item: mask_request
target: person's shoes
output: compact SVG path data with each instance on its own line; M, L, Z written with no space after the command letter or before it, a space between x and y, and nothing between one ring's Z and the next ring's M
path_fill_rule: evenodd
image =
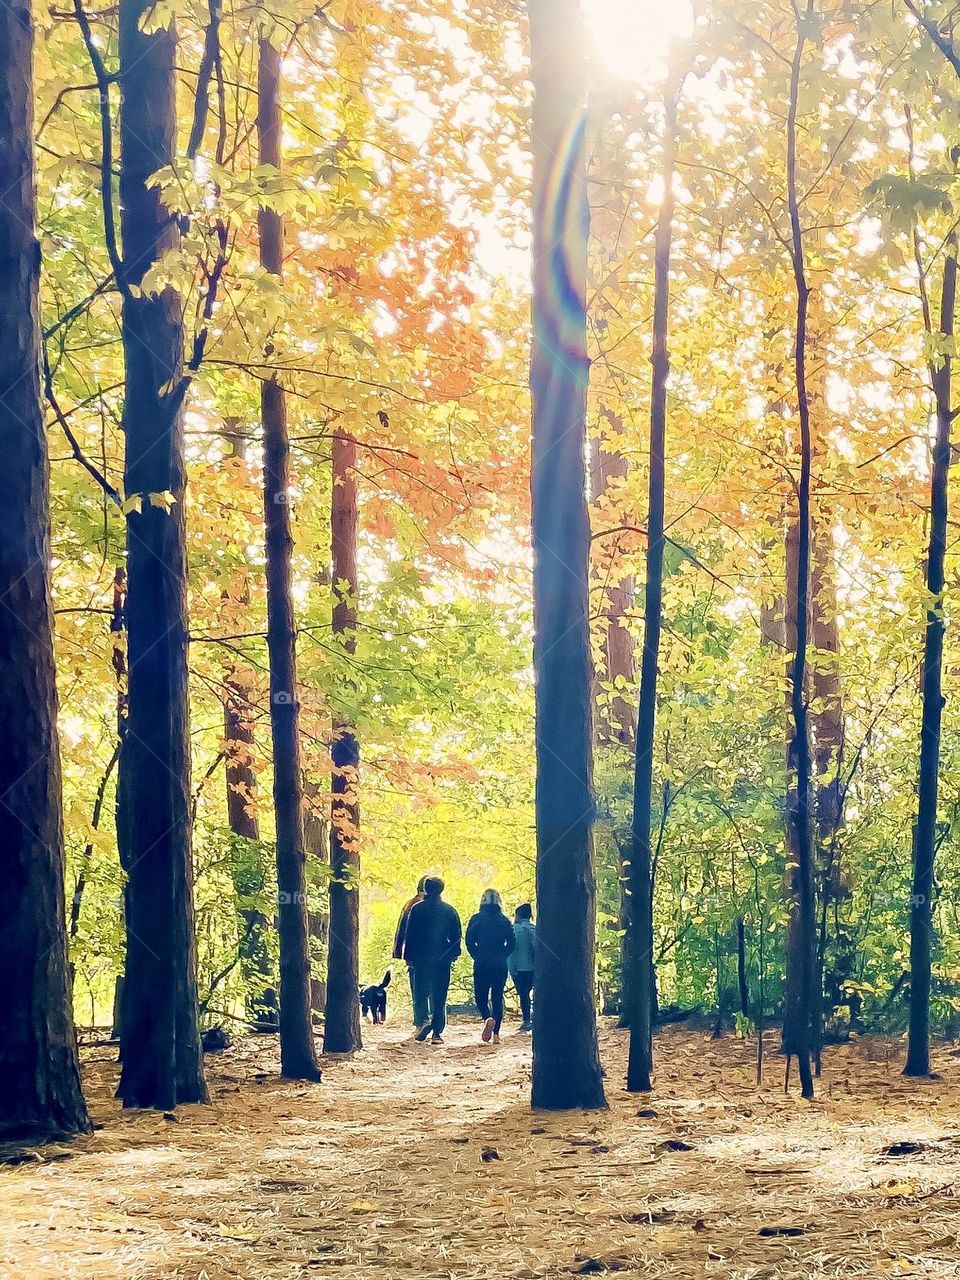
M489 1017L485 1020L483 1029L481 1034L481 1038L484 1043L489 1043L493 1035L495 1024L495 1020L491 1017Z
M532 1023L526 1020L521 1023L519 1030L521 1032L532 1032Z
M500 1044L500 1037L498 1033L493 1033L492 1040L493 1044L498 1045Z
M420 1042L426 1041L431 1032L431 1028L429 1022L418 1029L414 1037L415 1041Z
M434 1033L431 1038L431 1043L435 1045L442 1045L444 1042L442 1037L439 1033Z

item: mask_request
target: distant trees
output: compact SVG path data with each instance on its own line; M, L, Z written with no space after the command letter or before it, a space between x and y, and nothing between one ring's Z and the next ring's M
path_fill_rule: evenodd
M51 593L48 464L40 384L39 244L37 238L34 157L33 27L29 0L15 0L0 7L0 459L0 741L0 881L4 889L0 915L0 954L5 990L0 1013L0 1140L74 1133L90 1128L80 1084L75 1033L71 1014L64 897L64 848Z
M592 726L588 610L589 530L585 487L587 359L586 350L586 256L589 219L586 191L584 35L579 0L528 0L533 80L533 345L530 377L533 406L532 516L534 556L534 665L536 673L536 791L538 942L533 1044L532 1103L541 1108L603 1107L605 1103L597 1047L594 990L594 886L591 833L594 805L591 789Z

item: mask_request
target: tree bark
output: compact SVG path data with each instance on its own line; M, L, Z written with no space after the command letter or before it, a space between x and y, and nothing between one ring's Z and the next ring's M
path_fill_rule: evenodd
M606 598L602 613L603 638L602 647L602 665L598 681L614 684L618 678L632 685L635 678L635 661L633 637L624 621L633 609L635 587L633 575L629 574L615 580L613 585L604 585L602 572L595 575L595 587L601 590ZM601 745L618 744L632 748L635 744L636 714L630 698L621 691L596 708L597 738ZM591 493L594 503L602 500L607 493L611 480L623 480L628 474L628 460L623 454L604 447L600 440L594 440L591 452ZM618 435L622 430L622 424L610 411L606 411L607 418L614 424Z
M233 879L238 899L263 892L264 872L259 845L260 836L257 809L257 781L253 762L254 728L251 713L251 684L246 670L234 664L224 678L224 725L227 816L230 831L245 846L235 851ZM237 912L240 935L240 965L245 988L247 1017L258 1032L276 1031L279 1025L276 993L267 936L271 926L267 915L257 907L241 906Z
M816 1074L820 1075L824 1022L824 985L829 939L828 923L831 902L838 903L850 893L842 874L839 839L843 820L842 789L840 773L844 739L844 726L841 690L836 587L833 562L832 527L824 514L814 520L812 528L811 602L811 633L816 659L810 682L813 704L811 716L815 786L814 811L816 842L816 867L820 898L817 910L816 966L812 997L811 1042ZM818 393L814 404L822 404L823 397Z
M597 1046L594 986L595 948L595 893L591 837L594 809L591 781L592 741L588 600L589 528L585 489L586 399L589 366L586 351L586 259L589 218L586 190L584 33L579 0L528 0L534 92L532 123L533 169L533 339L531 373L533 416L532 524L534 559L534 664L536 675L536 793L538 940L533 1037L532 1104L538 1108L601 1108L605 1103Z
M281 1074L288 1079L320 1080L310 1012L310 966L307 915L302 779L301 775L291 558L293 545L290 514L290 455L284 390L274 377L261 382L261 410L264 450L264 494L272 741L273 745L280 966L280 1016ZM257 120L260 164L281 169L281 128L279 98L280 56L268 38L259 37ZM261 266L278 277L283 273L283 223L274 210L262 206L258 215Z
M936 412L936 431L931 470L930 525L926 584L929 598L922 665L922 702L917 821L914 832L914 860L910 923L910 1008L907 1058L903 1074L910 1076L929 1076L929 1014L933 923L932 914L937 827L940 740L943 705L942 680L944 629L943 607L944 567L948 528L948 492L951 457L950 431L952 419L952 358L946 351L930 372ZM957 234L953 230L946 241L940 312L940 332L948 338L954 334L957 284Z
M326 1009L327 987L326 976L327 948L329 937L329 894L324 885L324 892L318 900L320 904L316 910L308 911L308 929L310 941L311 983L311 1003L314 1022L322 1019ZM330 845L327 823L319 807L320 787L304 778L305 805L304 816L305 846L308 858L323 865L317 877L308 877L308 883L326 875L329 869Z
M793 733L790 748L790 766L797 782L789 819L793 830L792 850L796 860L793 875L796 926L789 938L793 952L793 963L788 965L788 1010L792 1005L795 1021L788 1040L785 1026L784 1052L798 1057L802 1096L813 1097L813 1080L810 1061L810 1040L815 972L814 839L812 805L812 766L805 680L810 609L811 519L811 431L806 379L807 319L809 300L797 190L797 105L802 58L814 0L808 0L804 16L797 14L797 39L791 69L787 124L787 201L791 232L791 256L797 299L794 362L800 436L800 470L797 488L797 569L794 608L796 619L796 643L790 674L790 692Z
M359 972L359 865L357 788L358 784L359 749L355 730L348 717L334 719L332 747L332 796L330 838L329 925L324 1046L325 1052L351 1052L362 1047L358 998ZM357 600L358 586L357 561L358 514L356 475L356 441L336 431L332 441L332 495L331 512L333 603L332 632L335 641L349 658L356 653Z
M157 295L141 294L138 287L148 269L179 244L178 222L167 211L150 177L174 160L176 133L175 84L176 34L173 25L147 35L140 27L150 7L146 0L121 0L119 13L122 272L122 330L125 364L125 494L140 503L127 516L128 715L119 764L118 839L127 881L126 904L127 948L121 1028L123 1068L118 1093L125 1105L169 1109L177 1103L206 1100L198 1024L191 846L190 749L188 703L182 344L184 333L180 298L170 286Z
M661 627L664 547L665 445L667 410L669 287L674 202L673 186L677 132L677 106L680 89L678 84L666 94L662 171L663 195L655 237L653 338L646 566L644 601L644 633L640 679L630 873L629 877L631 945L628 952L633 968L629 989L632 1000L627 1085L629 1091L648 1091L652 1086L652 1022L654 1005L652 867L651 831L656 709Z
M33 128L33 29L29 0L11 0L0 8L0 454L4 460L0 488L0 687L0 873L4 902L0 912L0 958L5 986L0 1025L0 1140L87 1131L89 1124L82 1095L72 1013L65 924L63 827L50 573L48 462L40 384L39 245L37 240Z

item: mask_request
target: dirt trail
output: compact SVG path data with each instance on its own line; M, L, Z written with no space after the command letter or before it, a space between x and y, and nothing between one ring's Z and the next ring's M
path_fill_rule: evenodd
M674 1029L657 1038L657 1090L649 1098L623 1093L624 1035L605 1027L603 1045L610 1111L598 1114L531 1114L528 1104L530 1038L509 1034L500 1047L479 1045L475 1024L451 1026L444 1047L413 1045L401 1027L365 1028L366 1051L351 1060L325 1062L325 1084L306 1088L276 1080L275 1041L249 1040L207 1062L213 1105L183 1108L173 1120L154 1113L123 1113L111 1097L117 1074L109 1047L87 1052L85 1078L93 1116L104 1128L68 1146L43 1149L44 1160L0 1171L0 1278L10 1280L284 1280L312 1276L534 1279L575 1274L746 1277L960 1275L960 1061L946 1050L938 1055L939 1082L909 1083L870 1041L829 1050L819 1099L811 1105L782 1095L782 1060L771 1056L765 1088L754 1086L753 1045ZM920 1146L884 1156L894 1143Z

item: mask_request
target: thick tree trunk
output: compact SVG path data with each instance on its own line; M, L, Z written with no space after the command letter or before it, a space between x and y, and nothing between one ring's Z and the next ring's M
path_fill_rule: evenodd
M280 965L280 1012L281 1074L288 1079L320 1080L313 1035L310 1008L310 966L307 915L302 780L301 776L291 559L293 544L289 504L290 462L284 390L275 378L261 383L261 409L264 449L264 490L272 740L273 744ZM280 55L267 38L259 38L258 89L259 164L281 169L281 130L279 101ZM282 275L283 224L276 211L263 207L258 214L261 265L271 274Z
M798 13L796 46L791 71L787 126L787 199L791 230L791 254L797 297L794 369L797 393L800 440L800 472L797 487L797 566L794 608L796 619L796 642L790 674L790 693L793 727L789 765L797 783L788 822L792 825L793 891L795 903L795 926L788 939L793 954L788 969L787 1006L793 1010L794 1025L784 1033L784 1052L797 1055L803 1097L814 1096L810 1059L810 1039L815 971L814 835L812 805L812 766L805 680L810 609L811 545L811 432L806 380L806 351L809 290L805 274L803 243L798 201L796 148L798 91L807 26ZM808 0L806 18L812 14L813 0Z
M946 352L930 370L936 409L936 435L932 458L929 543L926 582L930 606L927 614L922 671L922 709L917 820L914 832L914 864L910 924L910 1010L907 1060L903 1073L909 1076L929 1076L929 1015L933 921L932 908L937 829L939 762L943 702L942 683L944 624L941 599L944 587L944 566L948 526L948 491L951 456L950 430L952 419L952 358ZM957 237L954 231L947 239L943 273L939 330L946 336L954 335L957 281Z
M33 30L29 0L11 0L0 7L0 456L4 459L0 487L0 698L0 881L4 885L0 918L0 966L6 986L0 1016L0 1139L67 1134L89 1129L81 1088L72 1013L65 927L64 856L50 573L48 466L40 384L39 249L35 228L36 211L33 136Z
M141 28L151 6L144 0L121 0L119 15L121 114L120 194L124 261L122 330L126 377L123 421L126 443L124 487L127 499L139 501L127 518L128 717L120 757L118 831L121 859L128 878L126 897L127 954L121 1031L123 1068L118 1093L126 1106L169 1107L206 1099L198 1023L191 848L190 748L188 706L182 343L183 325L180 298L169 286L159 296L140 294L138 285L157 259L180 243L177 222L165 209L151 176L174 160L176 135L175 80L176 35L172 25L147 35Z
M653 324L646 569L644 604L644 634L640 680L630 874L632 978L629 985L632 1000L627 1085L629 1091L648 1091L652 1086L652 1023L654 1007L652 865L651 832L656 709L662 610L662 590L664 553L665 445L667 409L669 285L674 199L673 191L679 86L666 95L662 172L664 191L655 238L655 285Z
M532 1106L555 1109L606 1106L597 1047L594 984L595 950L595 896L591 833L594 811L591 783L592 737L588 602L589 528L585 489L585 422L589 362L586 353L586 258L589 218L586 195L584 34L579 0L528 0L534 94L532 125L534 203L532 397L533 411L532 530L534 554L534 663L536 674L536 786L538 945L533 1043Z
M332 796L330 836L329 932L324 1041L325 1052L350 1052L361 1048L360 1014L357 996L359 979L359 865L357 788L358 784L359 749L356 734L349 719L334 719L332 748ZM332 498L331 509L333 600L332 635L348 657L356 653L357 599L358 586L357 563L358 512L356 484L356 443L337 431L332 440Z

